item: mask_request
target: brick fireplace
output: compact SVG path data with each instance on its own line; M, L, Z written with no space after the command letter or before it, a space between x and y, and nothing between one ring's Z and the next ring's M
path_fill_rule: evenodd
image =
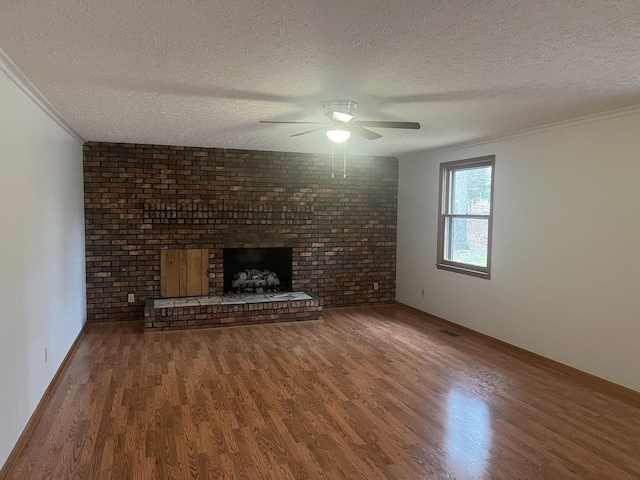
M226 293L235 291L234 280L234 276L244 271L257 270L274 272L279 282L275 288L279 291L292 291L292 249L288 247L283 247L279 248L227 248L223 249L223 258L224 292ZM269 290L269 285L262 286L258 285L259 289Z
M325 308L389 303L395 300L396 224L398 163L394 157L349 157L349 176L345 179L330 179L331 157L319 155L173 146L87 142L84 147L85 212L88 322L98 322L142 319L145 300L158 298L160 289L160 249L209 249L209 293L214 296L224 292L223 254L224 248L291 248L291 288L322 299ZM128 294L134 294L134 302L128 302ZM373 290L374 281L379 284L379 290Z

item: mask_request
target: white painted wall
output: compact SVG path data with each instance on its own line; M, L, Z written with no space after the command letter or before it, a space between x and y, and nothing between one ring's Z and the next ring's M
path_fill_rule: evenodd
M480 145L400 159L397 286L398 301L616 383L640 391L640 112L627 112L623 114L611 115ZM440 162L496 154L492 279L487 280L436 269L438 170Z
M4 464L44 392L81 329L86 317L84 258L84 227L82 157L82 145L49 117L0 70L0 362L0 467ZM48 363L44 362L44 347L48 348Z

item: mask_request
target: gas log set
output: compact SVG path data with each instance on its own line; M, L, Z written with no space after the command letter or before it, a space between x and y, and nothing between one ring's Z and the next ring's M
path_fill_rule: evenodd
M276 273L268 270L248 269L234 274L231 284L233 289L233 293L254 293L275 292L279 292L280 281Z

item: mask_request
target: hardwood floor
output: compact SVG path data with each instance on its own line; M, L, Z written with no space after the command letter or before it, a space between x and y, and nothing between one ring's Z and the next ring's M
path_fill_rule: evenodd
M494 342L459 330L462 336L452 337L439 330L458 330L401 305L325 311L323 322L264 325L253 327L143 334L141 324L88 325L76 352L26 446L6 477L12 479L167 479L210 478L447 479L640 479L640 409L604 394L562 372L532 361L528 355L511 352Z

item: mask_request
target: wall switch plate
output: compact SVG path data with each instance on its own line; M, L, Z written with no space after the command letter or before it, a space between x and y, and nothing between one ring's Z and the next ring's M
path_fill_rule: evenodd
M374 290L379 290L379 284L378 282L374 282L373 286Z
M44 352L44 363L47 363L48 359L48 351L47 347L45 347Z
M131 294L128 294L128 303L133 303L135 301L135 297L133 293L129 293Z

